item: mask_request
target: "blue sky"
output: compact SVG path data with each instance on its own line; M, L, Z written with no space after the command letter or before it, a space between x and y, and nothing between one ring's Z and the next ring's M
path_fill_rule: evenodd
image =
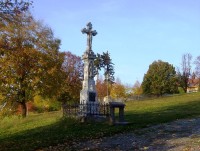
M121 82L133 85L136 80L142 81L144 75L147 71L150 64L156 60L160 60L168 62L176 67L181 67L181 58L184 53L189 53L193 56L193 60L200 55L200 0L34 0L33 6L33 13L36 18L43 21L52 28L56 36L62 40L61 51L70 51L75 54L81 56L86 49L86 35L81 33L81 29L84 28L89 21L93 23L93 29L99 33L93 38L93 51L96 53L101 53L108 50L115 65L115 76L121 79Z

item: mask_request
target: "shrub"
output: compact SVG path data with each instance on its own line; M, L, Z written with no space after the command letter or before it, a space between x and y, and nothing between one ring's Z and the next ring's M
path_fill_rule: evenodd
M59 102L52 98L42 98L42 97L38 95L34 97L34 104L33 102L34 106L34 109L35 111L40 113L42 112L57 111L61 109L61 102Z
M179 94L184 94L185 92L182 87L178 87Z

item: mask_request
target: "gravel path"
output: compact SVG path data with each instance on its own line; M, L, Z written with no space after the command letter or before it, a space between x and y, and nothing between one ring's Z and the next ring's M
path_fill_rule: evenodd
M44 149L49 151L60 150L77 150L84 151L88 150L117 151L130 151L134 150L136 151L141 150L141 151L145 150L150 151L163 151L167 150L174 151L200 151L200 117L195 119L190 119L178 120L170 123L162 124L143 129L138 131L134 133L130 133L118 134L111 137L105 137L100 139L96 139L88 141L71 144L72 145L66 144L62 144L57 146L51 147Z

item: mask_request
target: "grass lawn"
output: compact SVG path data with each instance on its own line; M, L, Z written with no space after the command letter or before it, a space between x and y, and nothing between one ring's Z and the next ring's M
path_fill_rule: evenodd
M110 126L106 123L81 123L73 119L64 119L61 112L53 112L41 114L30 114L27 118L23 119L15 116L9 118L5 118L0 121L0 150L27 150L34 150L53 145L59 144L66 142L71 143L79 140L96 138L104 136L109 136L117 133L124 132L134 131L140 128L147 127L151 125L173 121L177 119L195 117L200 115L200 93L191 93L193 94L188 94L176 96L172 96L163 98L141 101L126 102L125 113L125 117L127 121L131 123L131 124L124 126Z

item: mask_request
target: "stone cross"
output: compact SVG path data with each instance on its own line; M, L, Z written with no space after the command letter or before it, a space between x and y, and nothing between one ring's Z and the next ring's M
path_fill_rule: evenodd
M84 77L82 85L82 89L80 93L80 104L84 104L85 106L80 107L80 110L82 115L80 116L85 116L98 113L99 109L98 104L97 94L96 90L94 77L95 75L94 60L96 56L93 51L92 48L92 38L97 34L96 30L92 30L92 25L90 21L87 25L87 27L82 29L81 31L83 34L87 34L87 48L82 57L82 58L84 62Z
M86 28L84 28L80 31L84 34L85 32L87 35L87 51L91 51L92 49L92 36L98 35L97 34L96 30L92 30L92 25L90 21L86 26L88 27Z

